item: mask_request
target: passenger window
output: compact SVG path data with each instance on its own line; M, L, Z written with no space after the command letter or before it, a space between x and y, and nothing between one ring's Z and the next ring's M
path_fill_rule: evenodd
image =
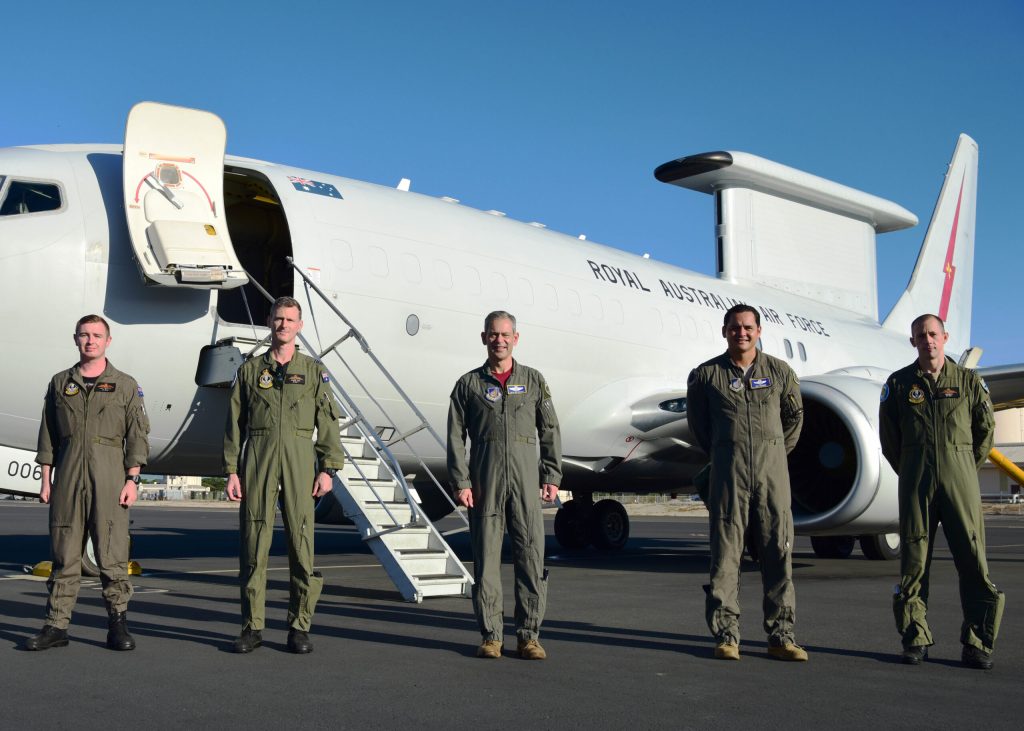
M599 321L603 319L603 308L600 300L596 295L590 294L585 295L585 310L587 317Z
M415 255L406 253L402 257L404 273L407 280L412 283L418 283L422 281L422 277L420 263L418 259Z
M368 250L369 267L372 274L378 277L386 277L389 272L388 260L386 252L381 247L371 246Z
M479 295L481 291L481 284L479 272L474 268L470 266L460 266L458 272L461 285L472 295Z
M574 316L580 316L582 311L581 301L578 293L571 289L567 289L567 300L569 312Z
M517 283L518 297L521 301L523 303L527 305L534 305L534 293L532 285L526 278L519 278Z
M13 180L10 184L6 195L0 207L0 216L5 216L52 211L62 208L60 188L54 184L29 182Z
M435 280L438 286L443 289L451 289L453 285L452 272L447 262L440 260L434 260L434 267Z
M496 273L492 273L489 277L489 282L488 297L494 300L504 302L508 300L509 294L507 281L503 275Z
M624 323L624 312L621 303L616 299L611 299L609 302L609 310L611 319L614 324L620 325Z
M544 284L542 291L543 301L546 307L551 310L557 310L558 306L558 297L557 292L554 287L549 284Z
M798 342L798 348L800 359L803 361L807 361L807 356L804 344L802 342Z
M787 339L784 339L783 342L787 359L793 359L793 350L791 342Z

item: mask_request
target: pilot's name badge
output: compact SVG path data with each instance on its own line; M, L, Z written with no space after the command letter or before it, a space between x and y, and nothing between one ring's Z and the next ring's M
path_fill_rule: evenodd
M487 386L485 393L485 398L489 401L494 402L498 401L501 397L501 388L494 386Z
M908 393L908 399L909 403L916 405L924 402L925 398L924 390L918 385L914 384Z
M935 396L936 399L952 399L960 397L960 392L958 388L950 387L946 387L938 391Z
M258 386L262 389L270 389L273 385L273 376L268 368L265 368L260 374L258 380Z
M729 385L730 389L736 392L743 390L743 382L741 378L734 378L730 380Z
M526 385L508 385L507 390L508 394L526 394L527 390Z
M765 377L763 378L754 378L750 380L750 385L752 389L760 389L769 387L773 384L770 377Z
M289 374L285 379L286 384L300 385L304 385L306 381L304 374Z
M68 382L65 387L63 391L64 395L68 396L72 396L77 395L80 391L80 387L76 383L72 382Z
M97 392L106 393L113 393L116 389L116 383L108 382L101 382L96 384L95 389Z

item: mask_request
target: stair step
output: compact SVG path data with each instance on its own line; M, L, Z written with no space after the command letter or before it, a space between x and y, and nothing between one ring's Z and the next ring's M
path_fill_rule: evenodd
M412 577L416 583L424 585L443 583L461 583L465 581L465 577L460 574L431 574Z

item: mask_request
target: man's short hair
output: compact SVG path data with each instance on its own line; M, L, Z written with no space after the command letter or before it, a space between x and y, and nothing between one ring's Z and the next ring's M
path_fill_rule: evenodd
M507 319L511 322L513 332L516 332L516 318L510 312L499 310L490 312L485 318L484 325L484 332L487 332L494 321L502 319Z
M945 332L945 324L941 317L930 313L926 313L915 318L911 324L911 335L913 335L916 328L921 325L929 319L935 319L939 324L942 332Z
M302 316L302 308L299 302L294 298L287 296L277 297L271 308L270 313L271 319L278 309L285 308L298 308L300 320Z
M755 318L756 325L760 328L761 324L760 315L757 309L752 306L745 304L736 304L727 310L724 316L723 322L723 326L728 326L733 315L745 312L749 312L753 314Z
M81 326L87 324L97 323L102 324L108 336L110 336L110 327L108 322L101 316L94 314L90 314L82 317L76 322L75 333L77 335Z

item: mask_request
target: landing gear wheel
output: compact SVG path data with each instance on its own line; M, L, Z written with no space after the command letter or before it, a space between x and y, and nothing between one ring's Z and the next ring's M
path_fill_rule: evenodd
M588 525L593 505L575 499L567 502L558 510L555 516L555 535L558 542L563 548L576 549L586 547L590 541Z
M82 558L82 575L90 577L96 577L100 576L100 572L96 558L95 551L95 547L92 538L88 538Z
M898 533L890 533L888 534L864 535L859 538L859 544L866 558L870 560L894 560L899 559L901 552L901 541Z
M827 558L844 559L849 557L853 550L855 543L855 538L852 536L812 536L811 541L814 552L820 558Z
M603 549L618 550L624 547L629 537L629 517L624 507L617 500L605 499L596 503L593 507L589 522L589 529L591 541L595 547Z

